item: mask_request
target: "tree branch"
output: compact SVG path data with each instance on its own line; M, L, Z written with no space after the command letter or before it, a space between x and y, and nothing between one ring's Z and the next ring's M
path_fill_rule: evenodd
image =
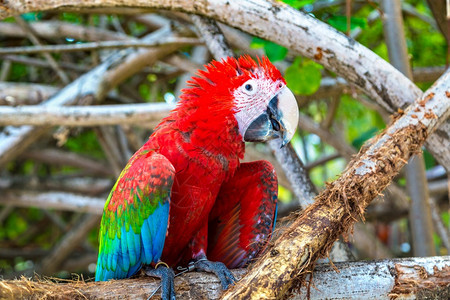
M77 24L59 21L40 21L38 22L28 23L31 28L39 37L47 39L68 38L85 41L96 41L125 40L135 39L134 37L125 35L120 33L108 30L90 26L84 26ZM26 35L25 31L19 26L13 23L8 23L2 22L0 25L0 33L2 36L13 37L25 37Z
M68 231L58 243L47 256L43 258L41 263L38 269L39 273L48 274L52 274L58 270L58 268L64 261L72 252L74 248L81 244L85 239L90 230L99 224L100 216L96 215L86 214L79 219L72 230Z
M0 106L7 105L14 106L21 105L38 104L52 96L60 89L52 86L36 84L25 83L0 82Z
M19 16L15 18L16 23L24 30L29 40L35 45L39 47L43 46L42 45L40 41L36 36L36 35L33 30L25 20L23 20L21 16ZM44 58L46 59L52 68L56 72L58 76L64 84L69 84L70 80L68 76L59 66L55 59L48 53L43 53Z
M42 209L53 209L88 213L101 215L106 198L90 197L71 193L54 191L48 192L41 192L17 190L3 190L0 200L0 205L10 205L20 207L38 207Z
M448 282L450 257L409 258L363 262L356 262L336 263L334 268L328 264L318 265L314 270L313 287L309 289L311 299L346 299L359 298L386 299L390 297L420 297L420 295L427 295L433 299L444 299L448 288ZM115 280L104 282L64 281L58 284L50 281L30 281L24 278L17 280L6 280L0 281L0 298L10 299L21 298L106 299L146 299L159 286L159 281L145 276L133 279ZM222 292L219 279L214 274L191 272L175 278L175 287L178 300L193 299L219 299ZM297 286L300 290L294 299L303 299L302 295L307 294L308 288L304 286ZM231 270L235 277L239 280L248 271L244 269Z
M143 48L156 47L166 45L177 45L178 47L202 44L200 40L195 38L181 37L170 37L159 40L155 40L147 42L138 40L112 41L92 42L88 43L74 44L47 45L16 47L10 47L0 48L0 55L18 54L53 53L83 51L87 51L103 49L130 48Z
M17 126L23 125L44 126L93 126L133 124L151 128L164 117L167 116L168 112L176 106L166 103L147 103L145 104L111 105L85 106L71 106L67 107L57 106L39 106L5 107L0 107L0 126L10 125Z

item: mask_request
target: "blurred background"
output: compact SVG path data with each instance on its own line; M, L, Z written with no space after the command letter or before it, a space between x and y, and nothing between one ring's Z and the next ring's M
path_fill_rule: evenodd
M39 105L49 99L62 102L68 97L57 93L64 87L72 84L74 91L87 90L68 104L91 105L146 103L155 102L174 104L189 78L213 58L197 36L195 27L188 16L181 13L140 9L84 9L77 11L54 11L25 14L19 17L5 19L0 24L0 108ZM162 112L154 112L154 121L130 125L80 126L59 126L58 120L31 131L29 127L0 126L0 277L7 279L36 273L70 279L73 273L82 274L85 279L93 276L98 248L97 236L103 204L118 175L130 157L144 142L167 110L164 105ZM391 117L385 110L340 77L311 60L278 45L221 24L221 28L236 55L267 56L284 74L289 87L296 95L300 111L300 124L292 144L315 186L320 190L342 172L349 160L367 140L384 129ZM367 208L365 223L358 223L346 243L357 260L413 256L449 255L449 198L447 166L439 166L427 150L423 151L424 170L409 171L424 176L410 176L409 185L424 191L417 200L410 196L413 190L406 184L407 170L401 173L385 193ZM409 63L414 83L424 91L445 71L448 60L448 22L445 15L445 1L407 0L400 4ZM389 41L386 37L386 18L389 14L379 1L305 0L300 1L284 0L290 5L342 31L389 62ZM286 216L300 207L287 179L269 147L264 144L248 144L245 160L268 159L276 166L279 179L279 217ZM156 42L168 36L174 40L149 48L130 49L130 43L139 41ZM413 211L414 201L425 203L426 210ZM13 136L20 137L20 143L12 147L10 141ZM41 118L53 118L44 114Z

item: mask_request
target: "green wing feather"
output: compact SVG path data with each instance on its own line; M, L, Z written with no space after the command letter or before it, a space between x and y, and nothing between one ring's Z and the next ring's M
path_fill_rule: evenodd
M132 157L120 175L105 204L99 238L100 243L96 274L96 281L125 278L132 276L141 268L142 264L148 264L159 261L164 246L164 242L168 226L170 195L175 173L174 168L167 158L160 154L147 150L140 150Z

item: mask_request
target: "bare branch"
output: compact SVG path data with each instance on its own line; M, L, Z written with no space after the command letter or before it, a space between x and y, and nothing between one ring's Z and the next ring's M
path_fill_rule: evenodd
M24 83L0 82L0 105L12 105L10 106L22 105L37 104L47 99L56 93L59 89L52 86L36 84Z
M3 57L5 61L17 62L23 64L33 66L43 67L47 68L51 68L51 65L45 60L25 56L15 55L6 55ZM91 70L91 68L87 66L79 65L72 63L61 61L60 60L59 64L61 68L71 70L78 72L86 72L90 70Z
M0 107L0 126L10 125L17 126L23 125L46 126L98 126L124 124L130 124L153 128L163 117L167 116L168 112L176 106L165 103L147 103L145 104L111 105L85 106L71 106L67 107L55 106L42 106Z
M27 36L33 44L38 46L42 46L42 44L36 36L36 35L33 31L33 29L29 26L27 22L25 22L20 16L15 18L16 23L24 30ZM62 81L63 83L67 84L71 81L70 80L66 73L61 69L56 61L50 54L46 53L42 54L48 62L55 71Z
M0 199L0 204L5 205L11 205L19 207L38 207L42 209L52 209L73 211L96 214L100 215L102 213L105 200L104 198L91 197L74 194L63 192L40 192L16 190L4 190Z
M405 168L408 194L411 198L410 219L413 246L413 250L416 256L431 256L436 254L434 244L432 237L433 232L431 215L428 197L429 199L427 182L425 174L425 165L422 153L420 153L411 159ZM383 28L390 61L394 66L409 78L412 79L412 71L409 63L408 54L404 32L401 8L401 3L397 1L383 0L381 3L385 14L383 21Z
M40 273L47 274L53 274L69 255L73 252L73 248L79 246L85 239L90 230L96 226L97 226L100 220L100 215L93 215L87 214L82 216L75 225L73 229L66 233L63 237L47 256L43 258L41 263L38 269Z
M0 179L0 188L5 189L42 190L53 190L78 194L82 194L91 196L108 193L112 187L114 182L110 179L86 177L87 176L80 177L76 177L72 174L68 175L54 176L43 178L37 178L33 176L11 176ZM1 223L1 217L0 219L0 225Z
M160 40L146 41L135 40L115 41L92 42L88 43L67 44L55 45L23 46L25 47L10 47L0 48L0 55L17 54L53 53L83 51L87 51L103 49L130 48L145 48L156 47L166 45L175 45L180 47L185 46L203 44L200 40L195 38L179 37L169 37Z
M214 55L216 60L224 59L227 57L233 57L234 53L232 52L230 47L225 39L221 30L214 20L200 16L196 15L192 15L191 18L193 22L198 29L201 35L205 41L210 51Z
M105 164L91 158L83 156L79 154L69 152L57 149L42 149L38 150L34 149L23 153L20 157L23 159L31 159L46 163L52 165L71 166L83 169L90 173L98 175L108 176L112 176L112 170L107 166Z
M134 37L121 34L117 32L90 26L84 26L77 24L59 21L42 21L29 23L30 28L40 37L46 39L67 38L71 38L76 40L89 41L99 41L122 40L127 40L134 39ZM21 27L14 23L1 22L0 25L0 35L8 37L25 37L26 33Z
M396 296L417 297L421 295L427 295L434 299L444 299L438 295L445 295L448 283L448 268L450 257L409 258L363 262L356 262L336 263L335 266L339 273L330 265L319 265L314 269L313 288L309 289L312 299L336 298L343 299L361 298L380 299L386 299L393 296L393 292L398 291L407 281L409 284L408 288ZM159 286L159 280L143 277L133 279L115 280L104 282L97 282L71 281L58 284L44 281L14 280L6 280L0 281L0 297L8 299L34 297L42 299L51 298L126 299L145 299ZM214 274L191 272L175 278L175 287L178 299L219 299L222 292L219 279ZM299 286L299 290L294 299L303 299L309 288ZM237 269L231 271L238 280L246 274L247 270L243 269ZM423 294L434 290L434 294Z
M447 250L447 253L450 253L450 232L445 226L440 216L440 211L438 206L436 203L435 199L431 197L430 197L428 198L432 217L436 233L438 234L441 239L443 244Z

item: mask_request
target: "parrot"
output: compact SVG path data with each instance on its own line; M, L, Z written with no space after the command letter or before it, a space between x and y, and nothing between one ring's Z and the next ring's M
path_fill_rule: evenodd
M264 56L255 60L248 55L243 55L237 58L228 57L219 61L213 60L194 75L183 90L175 107L156 127L145 144L132 156L118 178L105 203L99 233L99 251L95 277L96 281L129 278L142 269L147 275L161 278L162 299L175 299L173 268L190 265L194 270L215 273L225 290L236 281L229 269L246 266L256 258L267 245L273 231L276 221L278 190L277 176L271 163L267 161L241 162L244 156L246 142L263 142L279 137L282 147L291 140L297 127L299 111L295 97L288 87L279 70Z

